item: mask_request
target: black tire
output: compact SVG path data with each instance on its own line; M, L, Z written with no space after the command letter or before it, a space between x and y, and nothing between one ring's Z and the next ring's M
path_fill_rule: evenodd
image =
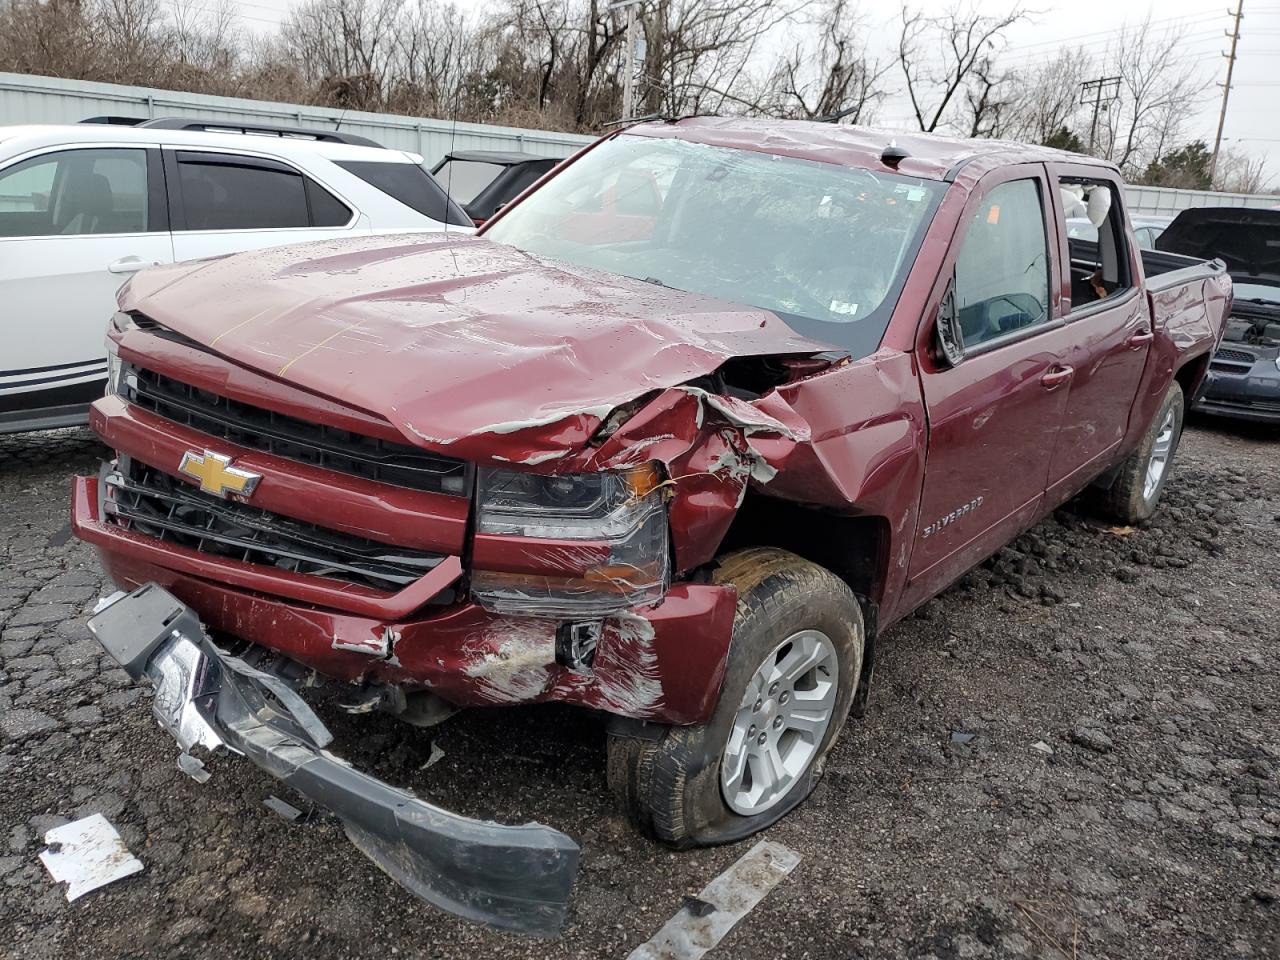
M728 664L718 704L706 725L660 727L655 731L610 731L608 747L608 781L626 814L643 834L677 848L737 841L773 824L808 796L821 776L825 757L844 724L861 672L866 637L860 607L849 587L830 571L788 552L770 548L751 548L722 557L715 580L736 586L738 599ZM783 640L804 629L821 630L833 643L838 665L837 690L833 716L807 768L781 800L757 815L741 816L726 804L720 786L720 762L736 715L752 675Z
M1171 474L1184 423L1185 403L1180 385L1176 381L1171 383L1164 398L1138 448L1121 466L1113 484L1100 495L1100 507L1109 518L1124 524L1134 524L1148 519L1153 513ZM1162 475L1152 491L1145 492L1147 471L1159 434L1171 415L1173 434Z

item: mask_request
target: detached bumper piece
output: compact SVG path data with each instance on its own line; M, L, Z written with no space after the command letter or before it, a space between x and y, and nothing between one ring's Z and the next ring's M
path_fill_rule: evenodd
M181 747L183 769L199 771L201 764L188 753L197 745L212 751L221 746L249 760L340 818L351 841L390 876L425 901L464 918L523 933L554 935L562 925L580 854L577 844L565 834L538 824L507 826L465 818L428 804L409 793L360 772L325 750L333 736L286 680L217 649L204 633L194 612L158 585L146 584L130 594L118 594L89 620L89 630L134 679L146 678L156 686L152 712Z

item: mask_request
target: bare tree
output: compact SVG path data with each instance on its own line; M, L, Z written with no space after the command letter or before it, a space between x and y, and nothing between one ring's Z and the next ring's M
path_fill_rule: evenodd
M1080 108L1079 95L1081 83L1098 75L1098 67L1093 57L1082 47L1061 50L1046 62L1009 74L1009 107L1004 135L1023 141L1040 144L1048 142L1064 130L1073 131Z
M1101 153L1127 173L1139 172L1149 161L1162 155L1180 141L1196 104L1210 86L1195 62L1180 55L1184 45L1186 27L1173 26L1161 33L1153 32L1149 16L1143 23L1123 28L1104 56L1103 65L1107 74L1120 77L1119 98L1106 112L1100 127Z
M1016 6L1006 14L993 16L978 13L971 7L956 6L944 14L929 16L904 5L897 54L904 77L906 91L921 132L934 132L943 124L962 89L975 83L979 90L978 98L985 112L991 89L981 90L993 77L992 59L1008 28L1027 18L1026 11ZM970 127L981 127L981 121L971 118Z
M764 84L769 95L762 97L764 112L770 115L805 119L832 118L847 119L849 123L866 122L874 108L887 95L880 82L891 65L869 60L864 35L867 20L854 0L828 0L815 18L806 25L812 31L803 43L796 43L789 52L776 60ZM816 32L816 44L811 45L812 32Z
M1226 148L1220 152L1215 175L1214 189L1239 193L1272 193L1271 178L1266 169L1268 158L1265 153L1259 156L1251 156L1243 151L1235 148Z

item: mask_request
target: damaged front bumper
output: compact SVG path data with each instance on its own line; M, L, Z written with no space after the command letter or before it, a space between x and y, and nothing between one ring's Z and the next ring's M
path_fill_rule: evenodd
M178 740L182 769L202 776L201 764L189 751L222 747L239 754L338 816L353 843L399 883L424 900L448 912L503 929L545 935L555 934L562 924L580 853L572 838L540 824L506 826L462 817L431 805L402 790L360 772L325 750L333 736L284 678L217 649L203 631L195 613L158 585L148 583L129 594L118 594L89 620L89 630L134 679L147 679L156 686L152 710L162 726Z

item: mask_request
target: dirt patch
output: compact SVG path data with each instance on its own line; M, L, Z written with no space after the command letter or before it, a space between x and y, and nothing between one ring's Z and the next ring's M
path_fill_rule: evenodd
M1163 508L1149 525L1115 529L1074 506L1060 511L886 636L868 715L847 727L815 796L766 835L800 852L801 865L710 955L737 958L1280 957L1280 666L1280 440L1266 432L1200 422L1186 433ZM590 712L551 707L475 710L423 732L384 718L334 717L338 751L355 762L459 812L511 822L539 819L579 838L585 853L565 936L551 943L501 935L445 916L413 900L349 847L333 819L314 809L290 824L261 807L280 785L240 761L220 756L202 787L176 770L174 745L152 722L145 696L103 658L82 628L83 613L105 588L92 551L65 535L70 474L95 469L101 449L82 431L0 439L0 787L0 883L0 953L16 958L222 957L624 957L749 845L674 854L638 838L618 815L605 788L603 727ZM147 869L69 905L35 858L47 827L93 812L105 813Z

